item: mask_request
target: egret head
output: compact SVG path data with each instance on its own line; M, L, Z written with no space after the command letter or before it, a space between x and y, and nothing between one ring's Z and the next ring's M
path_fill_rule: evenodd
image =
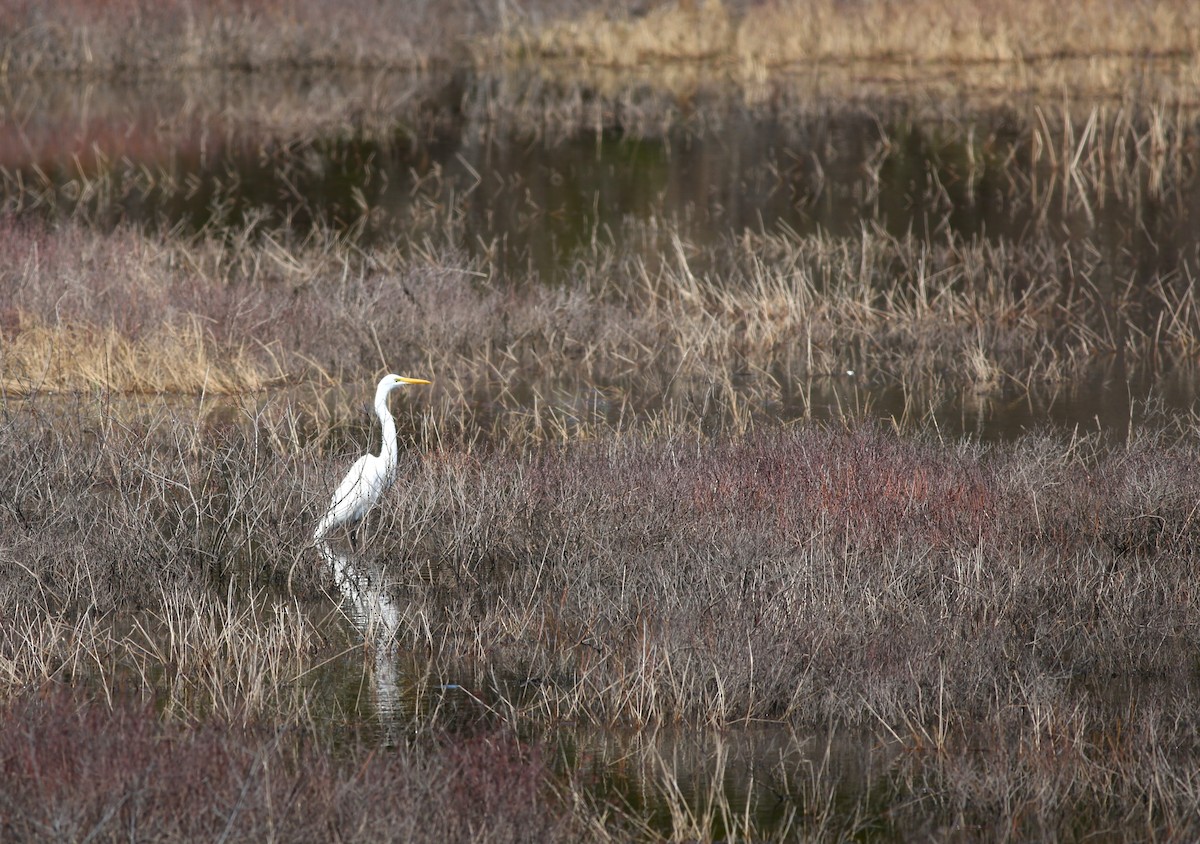
M413 385L430 384L431 382L425 379L415 378L393 374L388 374L379 382L376 395L377 401L385 397L394 389L407 385Z
M392 388L403 385L426 385L431 383L429 380L391 374L384 381L390 381Z

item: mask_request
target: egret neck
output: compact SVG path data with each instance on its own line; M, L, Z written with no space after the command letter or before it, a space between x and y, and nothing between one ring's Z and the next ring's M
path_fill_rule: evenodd
M391 390L397 385L385 382L380 383L375 396L375 410L382 427L382 443L380 457L384 463L384 474L389 484L394 476L398 459L398 448L395 422L388 406L388 400Z

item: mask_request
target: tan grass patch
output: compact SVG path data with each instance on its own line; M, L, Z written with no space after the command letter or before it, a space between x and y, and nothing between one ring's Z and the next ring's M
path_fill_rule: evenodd
M113 328L78 324L47 325L31 317L18 317L19 328L0 346L0 390L17 394L97 389L125 393L160 394L204 393L233 394L262 389L287 379L285 375L268 353L266 362L243 347L220 349L196 317L179 325L165 325L144 338L132 339Z
M628 66L658 59L687 60L709 59L729 56L733 47L734 31L728 11L719 0L667 4L640 18L611 18L602 11L592 11L575 20L557 21L542 29L515 31L506 37L510 50L542 56L582 57L593 63L614 66Z
M541 57L569 57L603 65L632 66L651 60L726 59L746 69L815 61L876 59L912 61L989 62L1075 56L1120 55L1194 55L1200 47L1200 6L1180 0L1159 0L1135 4L1116 4L1099 0L1081 0L1067 4L1032 4L1010 0L960 3L944 0L838 2L831 0L755 4L738 19L721 0L666 3L641 18L590 12L573 21L556 21L540 29L509 31L501 39L509 55L532 54Z

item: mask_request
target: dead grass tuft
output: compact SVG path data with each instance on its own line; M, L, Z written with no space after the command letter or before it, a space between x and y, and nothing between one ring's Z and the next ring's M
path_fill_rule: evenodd
M833 0L752 4L737 12L720 0L659 3L643 15L607 9L541 25L512 27L501 34L503 49L511 54L570 59L594 64L630 67L650 61L716 60L753 75L763 69L798 63L864 60L949 63L1014 62L1081 56L1144 55L1194 56L1199 46L1200 20L1192 3L1170 0L1120 6L1099 0L1084 0L1059 7L1033 7L1021 2L965 3L929 0L899 4L885 0L846 3Z
M134 341L112 327L101 329L85 325L45 326L36 319L18 315L11 336L0 354L0 390L16 395L45 392L97 391L130 394L236 394L261 390L287 379L286 373L268 368L272 361L253 358L243 349L220 349L195 317L180 327L166 326Z
M578 59L601 65L626 66L666 59L674 61L693 61L719 59L728 56L733 45L734 31L729 12L720 0L699 0L699 2L663 3L636 17L614 16L610 10L590 11L575 19L557 20L541 28L510 30L505 36L511 42L507 49L542 57Z
M825 0L815 3L783 2L747 12L738 31L738 54L745 63L770 65L837 59L864 58L944 62L1027 61L1042 58L1118 55L1196 55L1199 17L1193 5L1173 0L1118 6L1099 0L1083 0L1056 7L1038 7L1020 2L979 2L957 3L932 0L900 4L878 0L848 4Z

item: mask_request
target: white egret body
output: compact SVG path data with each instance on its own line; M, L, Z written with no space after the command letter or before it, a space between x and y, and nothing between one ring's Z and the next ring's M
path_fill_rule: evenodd
M365 454L354 463L334 493L329 508L315 530L314 539L321 542L330 529L360 520L394 479L398 455L395 421L388 407L388 397L393 389L409 384L430 384L428 380L389 374L379 382L373 405L382 425L382 445L380 454Z

